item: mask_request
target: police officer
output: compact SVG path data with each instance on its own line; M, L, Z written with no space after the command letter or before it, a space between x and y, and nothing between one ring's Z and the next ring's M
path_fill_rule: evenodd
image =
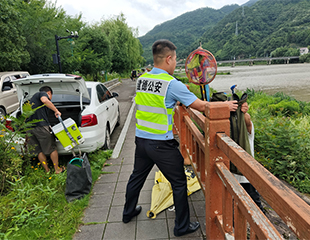
M178 143L173 137L173 111L175 106L178 101L185 105L200 111L204 111L206 102L202 101L189 91L183 83L177 80L172 76L176 66L176 47L172 42L163 39L155 42L152 47L154 67L150 72L144 74L137 80L135 101L136 103L136 133L135 144L136 144L134 168L127 185L126 192L126 200L123 212L123 222L127 223L141 212L141 206L137 206L139 195L145 181L155 163L159 169L171 184L172 189L176 215L175 219L174 236L181 236L196 231L200 226L199 222L190 222L189 206L187 196L187 182L183 166L184 160L178 148ZM231 111L237 110L236 101L229 101L228 104Z

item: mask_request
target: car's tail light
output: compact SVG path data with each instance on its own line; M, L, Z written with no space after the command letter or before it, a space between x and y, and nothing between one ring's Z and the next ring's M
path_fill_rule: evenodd
M98 123L97 118L95 114L88 114L90 115L86 115L82 116L81 123L81 127L85 127L97 125Z
M9 130L13 131L14 133L14 130L12 126L11 125L12 121L10 120L6 120L5 123L5 127Z

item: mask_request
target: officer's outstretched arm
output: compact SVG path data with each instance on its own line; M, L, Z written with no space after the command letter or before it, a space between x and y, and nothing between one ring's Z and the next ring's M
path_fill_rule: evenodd
M198 98L190 105L188 106L192 108L193 108L201 112L204 112L205 110L205 106L207 102L205 101L203 101ZM238 101L235 100L231 101L226 101L227 105L228 104L230 112L231 111L236 111L238 107L237 102Z

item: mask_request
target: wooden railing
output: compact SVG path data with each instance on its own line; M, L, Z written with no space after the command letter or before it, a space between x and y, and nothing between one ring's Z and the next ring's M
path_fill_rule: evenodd
M206 103L205 116L197 111L180 105L176 107L175 116L174 131L179 135L180 143L180 150L185 160L190 160L191 164L196 172L205 195L206 211L206 235L207 239L229 239L230 235L237 239L247 239L247 224L250 228L250 239L282 239L281 234L276 230L272 224L256 205L230 172L229 169L229 160L235 165L258 191L261 195L286 224L296 235L300 239L310 239L310 207L292 191L262 166L250 155L234 142L229 136L230 130L229 117L230 115L228 105L223 102L218 102L214 103Z

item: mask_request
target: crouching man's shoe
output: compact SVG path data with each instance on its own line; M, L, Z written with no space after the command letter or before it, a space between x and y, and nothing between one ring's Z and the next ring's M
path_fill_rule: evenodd
M174 231L174 235L178 237L181 236L195 232L200 226L199 222L190 222L188 229L184 232L181 233L175 230Z
M123 220L121 220L125 223L126 223L130 222L132 218L140 214L140 213L142 209L143 208L139 205L137 206L136 207L136 208L134 212L131 217L126 217L126 219L123 215Z

